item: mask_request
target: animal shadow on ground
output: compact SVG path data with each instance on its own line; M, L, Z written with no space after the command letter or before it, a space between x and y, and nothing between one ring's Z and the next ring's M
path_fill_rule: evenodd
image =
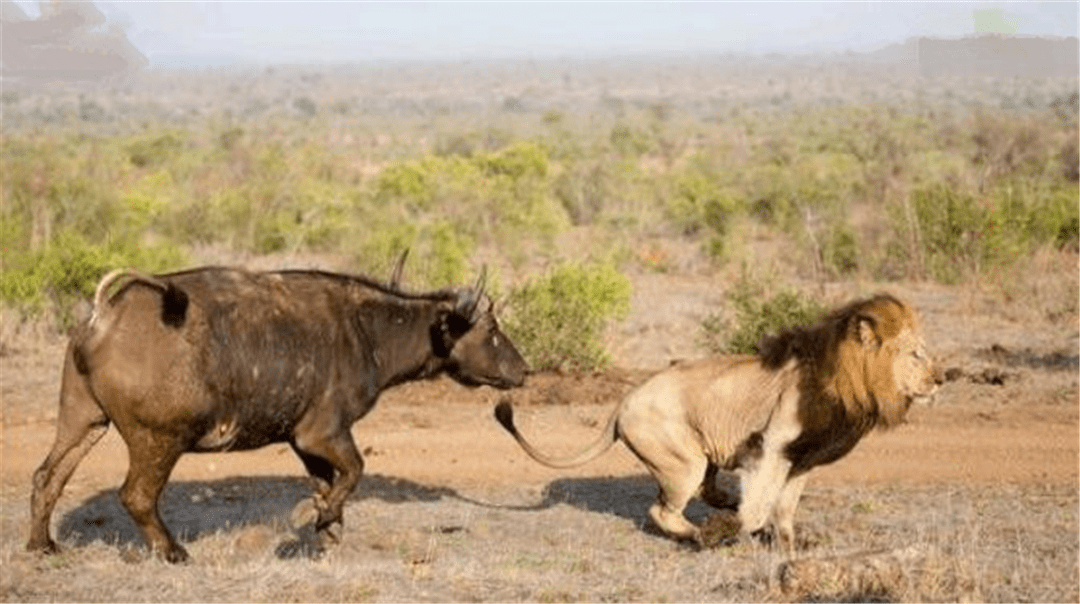
M537 508L544 508L563 503L588 511L612 515L631 520L640 528L653 535L661 534L649 519L648 510L659 494L657 486L651 476L641 475L630 477L610 477L559 479L545 487L543 503ZM717 510L698 500L694 500L686 507L686 516L698 524Z
M271 477L237 477L211 481L191 481L168 483L161 496L159 508L166 525L180 542L190 542L207 535L254 525L264 525L274 528L288 527L293 509L302 501L313 496L312 485L306 477ZM59 539L77 546L84 546L97 541L123 546L143 546L142 536L120 502L117 489L108 489L99 493L63 515L57 527ZM426 486L402 479L367 473L349 500L378 499L387 503L430 502L458 495L452 489ZM316 553L303 542L288 542L277 549L279 557L287 558Z
M288 526L294 508L314 493L309 479L299 476L265 476L261 477L236 477L211 481L181 481L167 484L158 505L165 524L180 542L192 542L202 537L260 524L276 529ZM376 474L366 474L349 501L376 499L387 503L434 502L447 498L491 508L540 511L563 503L584 510L630 519L641 529L653 535L661 535L648 518L648 508L657 497L657 488L650 476L559 479L545 487L542 501L527 506L502 505L473 500L449 488L422 485L408 480ZM57 527L60 540L78 547L99 541L123 547L140 547L144 544L141 535L119 500L117 488L100 492L63 515ZM311 536L300 530L296 540L283 543L276 549L280 558L317 555L319 549L308 542ZM686 509L687 516L697 523L716 510L695 500Z

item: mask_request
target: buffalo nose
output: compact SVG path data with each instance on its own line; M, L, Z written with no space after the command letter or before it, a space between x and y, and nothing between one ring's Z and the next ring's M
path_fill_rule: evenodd
M500 368L505 381L509 387L519 387L524 384L526 375L524 370L513 365L508 366L504 362Z

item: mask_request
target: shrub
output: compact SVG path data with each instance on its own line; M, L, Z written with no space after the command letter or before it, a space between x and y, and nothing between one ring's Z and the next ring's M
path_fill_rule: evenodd
M734 320L728 320L720 313L711 314L703 320L701 344L713 354L738 354L755 353L762 338L779 333L791 327L813 323L823 316L825 308L818 300L806 297L793 290L784 289L768 297L766 284L749 280L744 268L743 276L728 293L727 297L734 311Z
M180 133L174 132L167 132L157 136L148 136L137 139L128 144L126 148L130 163L137 167L146 167L163 165L182 150L183 140Z
M837 275L848 275L858 270L860 250L854 230L845 224L835 225L829 236L823 245L822 252L822 261L825 268Z
M409 284L409 289L426 289L426 282L422 283L417 278L417 253L413 249L419 229L414 225L402 222L391 223L382 220L377 216L365 216L359 220L368 219L369 228L362 233L358 233L356 238L351 243L350 256L352 261L349 270L358 273L376 275L388 275L403 250L410 249L409 259L404 269L403 282Z
M625 122L619 122L612 127L609 137L610 146L617 152L623 155L642 155L649 152L653 145L648 134L642 130Z
M415 265L418 279L423 282L425 289L461 285L469 279L470 268L468 260L474 250L474 244L471 238L446 221L438 221L433 225L420 230L412 248L416 252L417 258Z
M545 177L548 172L548 161L546 152L540 147L534 144L526 143L518 143L510 146L495 153L481 155L476 158L476 162L486 173L494 175L503 175L515 180L532 175L539 177Z
M891 255L908 259L909 273L951 284L971 273L1003 268L1021 260L1039 246L1068 244L1078 209L1076 188L1052 188L1022 181L1007 181L978 197L958 191L941 183L914 191L910 202L912 215L906 219L893 220L898 228L890 249ZM897 214L903 208L893 208Z
M389 166L381 171L375 183L375 198L383 204L404 203L421 208L426 208L431 204L435 196L435 186L432 182L432 177L429 173L429 167L417 162L407 162Z
M609 365L610 359L601 340L605 328L612 320L620 320L628 314L631 289L630 282L610 265L590 265L562 264L540 277L511 290L508 301L509 309L504 326L507 333L516 343L533 370L599 369Z
M4 269L0 276L0 298L27 311L37 312L50 309L56 312L61 326L70 325L72 321L71 306L77 300L91 296L100 278L111 269L122 267L131 267L148 272L156 272L169 268L176 268L185 261L184 254L176 247L167 243L148 246L129 239L109 238L95 243L70 230L59 233L45 246L38 250L10 253L8 244L19 236L18 229L5 220L1 229L4 240Z

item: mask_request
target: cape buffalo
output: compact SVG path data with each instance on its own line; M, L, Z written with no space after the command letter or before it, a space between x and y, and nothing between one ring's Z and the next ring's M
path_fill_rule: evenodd
M445 372L463 384L508 388L522 385L528 367L512 342L501 332L483 287L483 273L472 288L410 294L397 289L398 270L388 286L363 277L310 270L255 272L216 266L154 276L118 269L103 278L96 291L92 316L78 327L67 348L61 388L56 439L51 451L33 476L32 519L28 550L56 551L49 526L55 503L80 460L114 422L129 449L129 471L118 495L152 551L171 562L185 561L187 554L165 527L158 512L158 499L174 465L183 453L255 449L274 442L288 442L315 480L318 508L315 528L326 537L331 524L341 522L344 503L362 475L363 461L350 432L352 424L372 409L381 391L393 385ZM117 282L124 283L110 298L106 293Z

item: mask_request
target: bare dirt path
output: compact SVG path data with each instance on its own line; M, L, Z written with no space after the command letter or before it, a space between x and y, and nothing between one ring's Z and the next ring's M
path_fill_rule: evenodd
M873 433L846 459L816 472L813 481L821 484L940 483L964 484L1045 482L1077 484L1080 474L1080 427L1078 423L1076 335L1049 330L1038 332L1004 320L982 330L979 319L957 317L959 301L937 289L914 293L922 308L931 349L948 379L933 407L913 409L908 423L888 433ZM554 452L569 452L593 439L618 400L665 362L692 354L684 345L694 337L688 316L705 314L713 301L704 285L690 296L684 279L677 285L654 284L645 291L666 291L683 301L666 311L677 315L666 330L660 326L659 304L644 302L623 327L614 349L636 351L616 361L654 365L648 369L616 370L603 374L535 375L524 388L505 394L489 389L468 389L445 379L405 385L386 393L374 411L354 426L354 434L367 459L367 470L440 486L459 488L537 486L561 476L624 476L644 473L637 461L622 447L578 471L556 472L530 462L492 419L491 411L500 396L508 396L519 405L520 425L539 445ZM63 340L56 338L26 343L0 359L3 404L0 408L3 486L6 493L28 489L31 472L47 453L53 437ZM177 468L173 479L210 479L233 475L303 474L299 463L284 444L253 452L186 456ZM71 488L74 494L80 485L118 485L127 469L126 451L118 436L112 430L85 459Z

